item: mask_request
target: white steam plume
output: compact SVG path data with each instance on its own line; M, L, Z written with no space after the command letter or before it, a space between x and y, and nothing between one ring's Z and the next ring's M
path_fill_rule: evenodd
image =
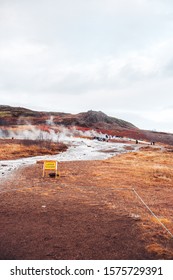
M105 136L104 134L96 132L97 131L92 130L84 131L78 130L74 127L70 128L67 128L63 126L58 127L58 132L51 128L47 129L46 131L39 128L33 125L28 124L26 129L21 130L21 129L16 130L10 129L4 128L6 129L0 129L0 138L8 139L11 138L18 139L39 140L49 141L58 142L68 142L76 140L76 138L85 137L87 138L100 137L104 138Z

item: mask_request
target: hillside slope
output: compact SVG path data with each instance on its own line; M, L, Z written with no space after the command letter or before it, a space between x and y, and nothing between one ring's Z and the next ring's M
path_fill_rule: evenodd
M75 114L59 112L42 112L26 109L28 108L15 107L0 105L0 129L6 128L13 126L32 125L39 126L37 125L49 126L53 126L57 128L61 126L68 127L68 128L75 127L78 129L83 131L88 130L94 130L111 135L123 137L129 137L135 139L141 140L145 140L163 143L173 145L173 134L169 133L157 132L142 130L138 128L129 122L116 118L108 116L104 113L100 111L91 111Z
M84 113L74 114L55 112L40 112L31 110L24 108L18 107L4 106L0 105L0 125L11 125L26 124L27 122L34 125L41 124L45 124L47 120L51 117L53 120L54 124L58 125L73 126L78 126L91 128L114 129L137 129L134 125L130 123L116 118L110 117L100 111L94 111L90 110L90 111Z

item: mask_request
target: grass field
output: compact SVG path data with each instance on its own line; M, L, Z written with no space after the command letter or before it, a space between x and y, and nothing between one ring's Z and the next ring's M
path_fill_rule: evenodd
M171 146L163 149L148 146L140 151L123 154L106 160L98 161L73 161L60 163L60 178L56 179L48 176L42 179L42 163L37 164L16 170L5 182L1 182L0 219L0 259L166 259L173 259L173 239L160 223L161 221L172 234L173 232L173 209L172 205L173 197L173 159ZM133 188L157 217L157 220L141 202L134 192Z
M4 160L15 159L23 157L28 157L40 155L53 154L57 154L66 150L67 146L62 143L55 143L50 141L32 140L26 140L6 139L0 139L0 160Z

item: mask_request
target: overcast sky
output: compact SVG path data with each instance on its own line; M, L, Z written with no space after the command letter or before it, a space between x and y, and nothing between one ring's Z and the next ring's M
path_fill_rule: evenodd
M109 115L129 121L140 128L149 129L155 129L159 131L173 131L173 1L169 0L0 0L0 104L25 107L37 110L77 113L90 110L99 110Z

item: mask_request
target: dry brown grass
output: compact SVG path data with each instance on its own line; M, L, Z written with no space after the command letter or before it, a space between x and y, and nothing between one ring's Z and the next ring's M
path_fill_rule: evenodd
M169 259L172 259L172 251L164 248L165 247L156 243L154 243L149 245L145 248L149 251L148 252L156 256L157 259L164 259L165 257Z
M67 217L72 220L76 217L74 233L75 242L79 242L79 237L83 240L83 233L86 222L91 229L90 212L92 217L98 217L98 231L95 229L95 236L92 237L95 243L98 237L103 239L102 244L106 244L111 241L109 250L105 251L107 254L112 246L117 246L109 259L114 259L126 256L127 257L154 259L173 259L173 240L170 236L139 200L132 189L134 188L162 223L173 233L173 210L172 206L173 196L173 157L170 151L164 151L150 147L149 149L120 155L103 161L84 161L64 162L60 163L60 172L61 176L57 180L47 177L42 179L42 164L37 164L24 170L26 172L18 171L18 178L15 182L10 180L5 184L6 189L17 188L16 196L22 195L15 201L16 207L12 204L14 192L7 196L2 203L1 209L7 205L12 205L18 214L18 206L22 203L23 207L21 211L25 212L25 206L32 207L32 202L34 198L36 207L40 204L40 199L44 205L49 205L48 217L56 219L58 211L57 206L63 204L62 212L66 206L68 213ZM127 249L127 254L122 256L122 248L117 245L121 242L125 245L128 240L133 245L132 254ZM99 236L100 225L104 225L102 221L103 216L108 231L101 236ZM86 207L88 211L83 217L84 226L81 226L82 220L77 218ZM86 245L90 249L89 240L91 230L86 230ZM81 229L81 235L77 236L75 234L77 226ZM140 256L136 253L145 250ZM48 244L52 246L54 239ZM95 227L95 221L93 221L92 227ZM69 234L67 229L63 234ZM83 258L88 257L84 252ZM80 203L80 209L76 209ZM110 216L112 220L108 223ZM68 258L67 254L62 256ZM129 227L130 221L133 224ZM120 223L122 218L124 222ZM53 208L51 212L51 204ZM108 234L113 230L112 234Z
M159 150L155 150L151 151L143 151L125 154L110 159L105 161L105 165L99 171L99 176L95 175L101 180L108 174L106 182L110 181L110 169L114 179L117 185L122 185L122 183L127 186L143 186L143 188L152 186L156 186L160 187L165 185L172 187L173 185L173 174L172 170L173 162L173 158L171 154L167 152L163 152Z
M28 157L41 155L50 154L56 154L62 151L66 151L67 146L61 143L57 143L46 141L23 140L2 140L1 138L0 143L0 160L6 160L15 159L23 157Z

